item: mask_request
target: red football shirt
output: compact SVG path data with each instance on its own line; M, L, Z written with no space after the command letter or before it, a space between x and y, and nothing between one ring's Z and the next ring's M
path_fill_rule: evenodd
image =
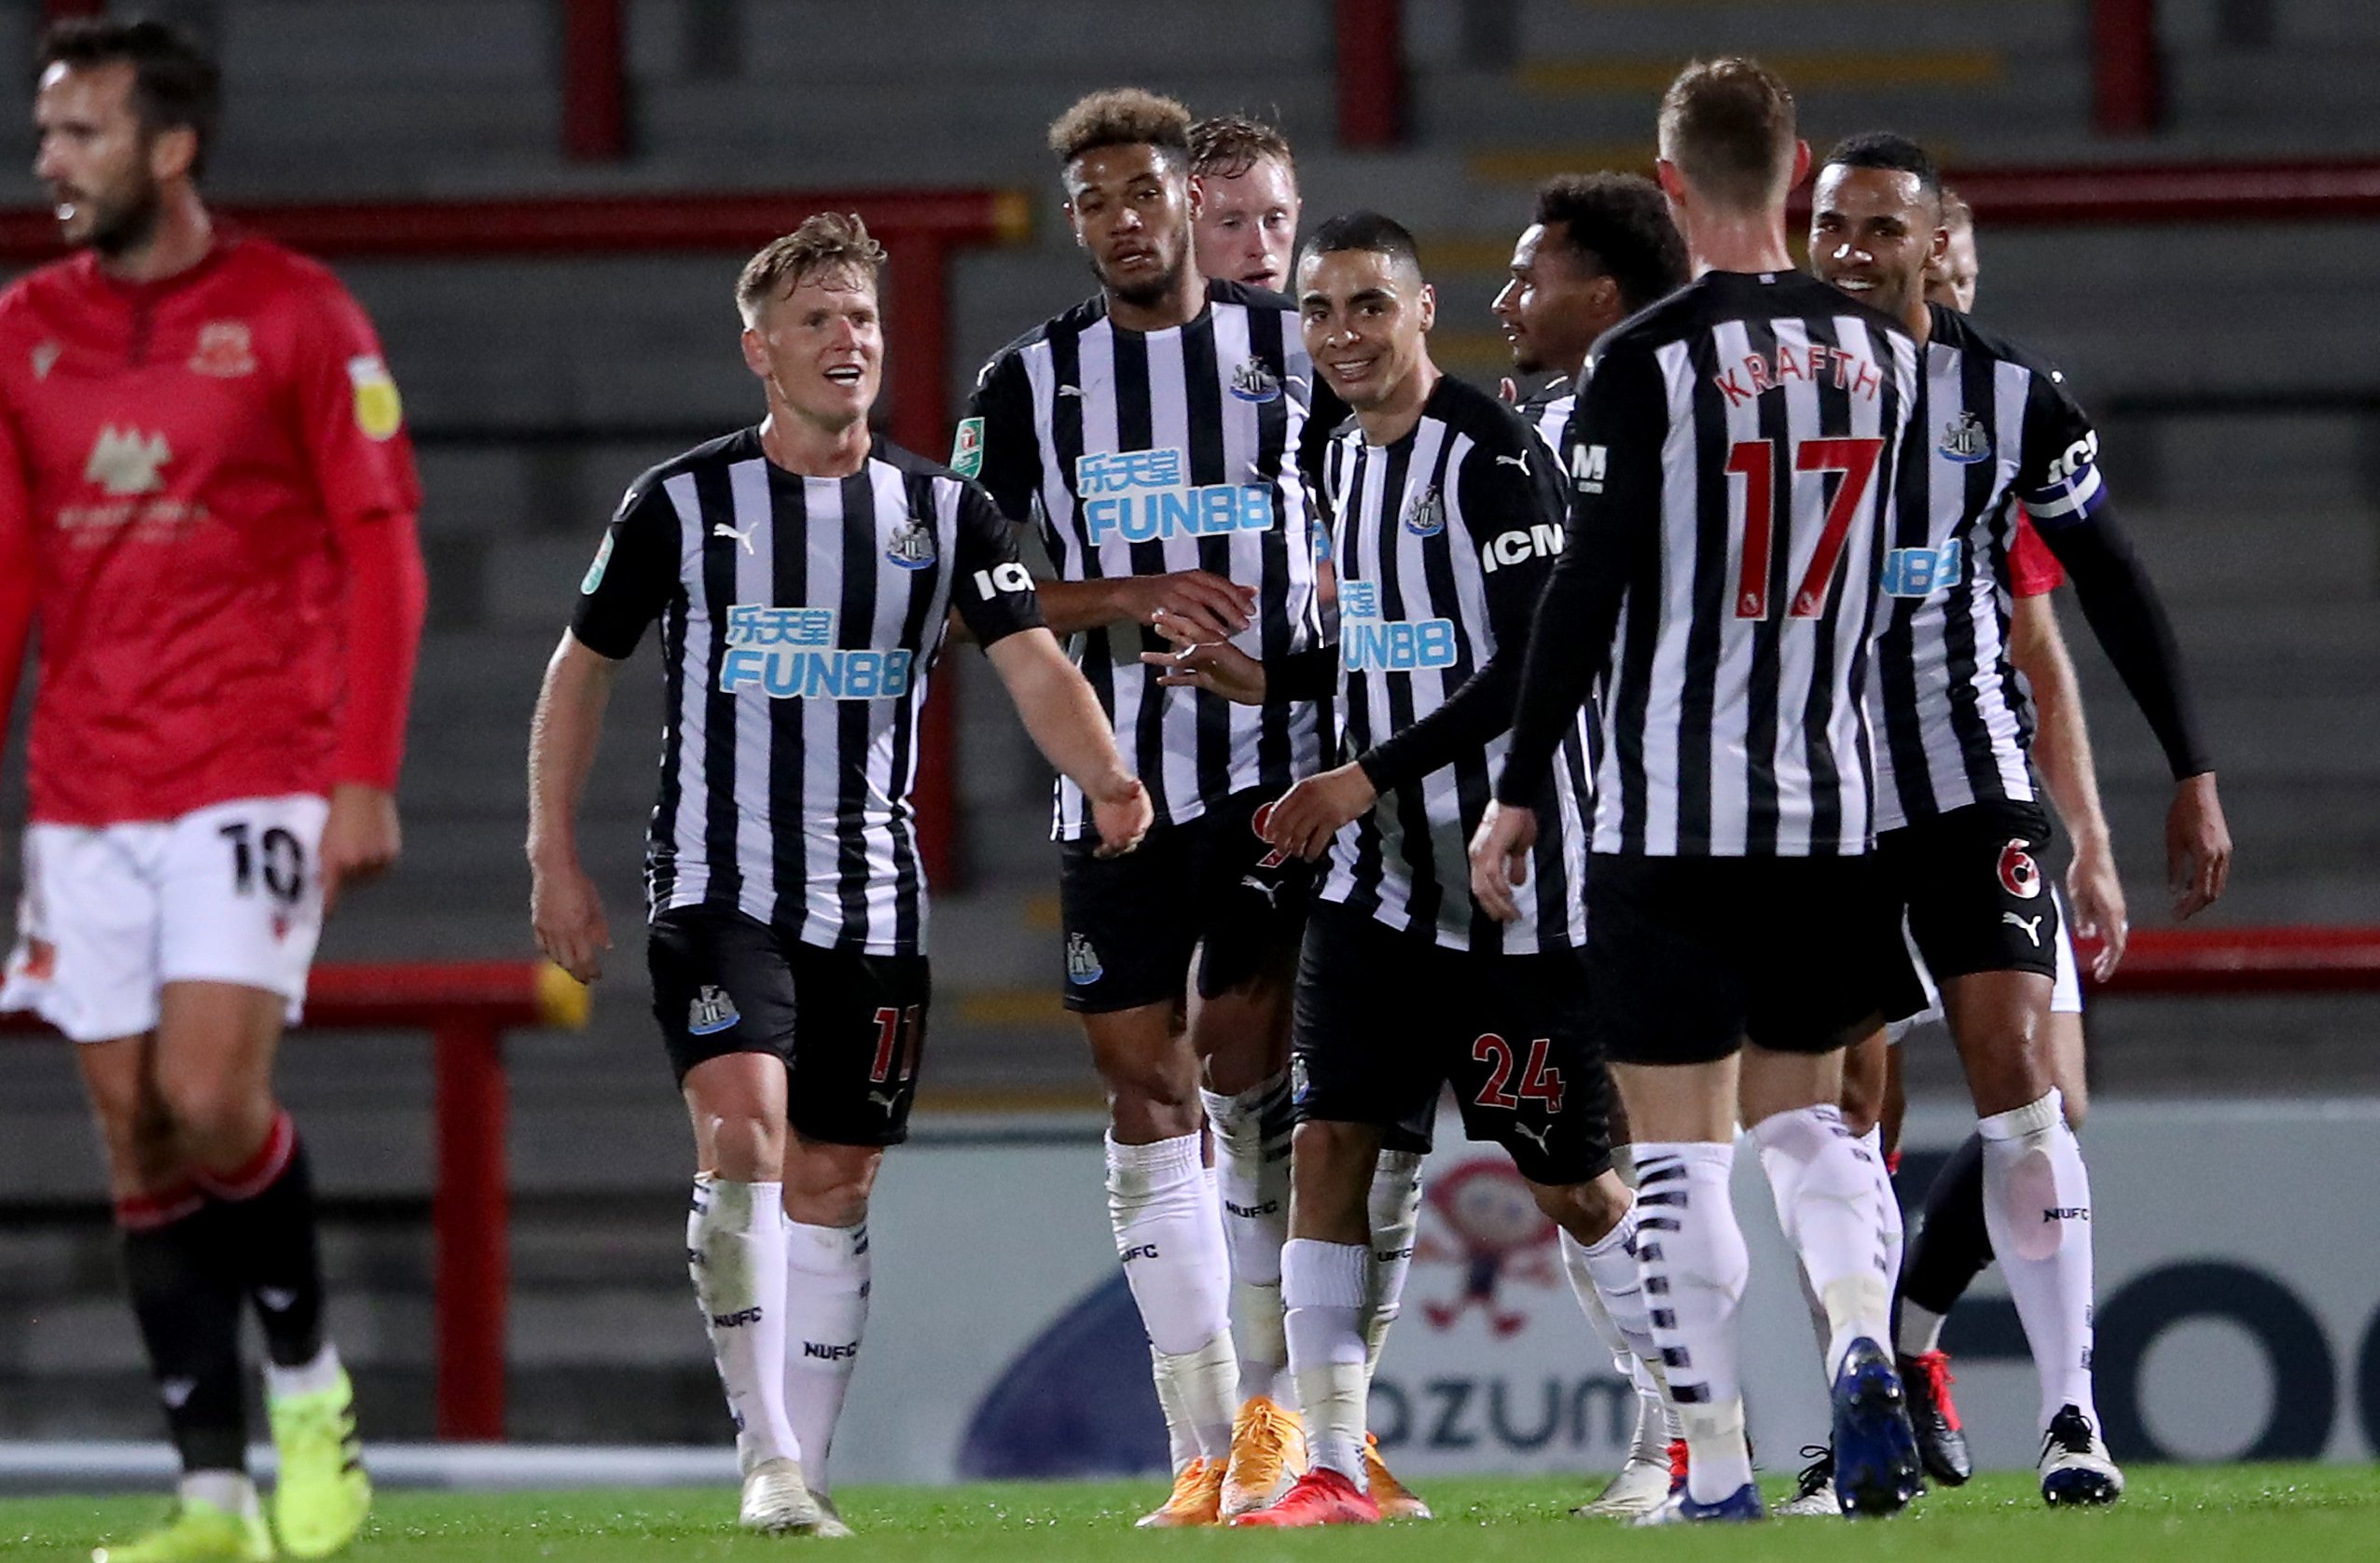
M2041 540L2021 505L2017 512L2017 528L2010 549L2011 590L2015 597L2034 597L2046 595L2064 583L2066 576L2062 566Z
M394 560L419 615L418 479L396 394L369 320L327 269L258 238L226 234L198 267L157 284L130 284L105 276L89 253L40 269L0 295L0 574L32 574L40 661L28 757L32 820L79 824L164 819L233 797L326 792L336 781L394 785L413 636L369 630L396 644L394 686L352 657L349 625L381 626L381 581L351 616L348 586L366 560Z

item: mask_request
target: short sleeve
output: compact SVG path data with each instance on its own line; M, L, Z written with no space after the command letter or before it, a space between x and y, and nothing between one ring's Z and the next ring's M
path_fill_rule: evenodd
M953 582L952 601L962 619L980 644L988 647L1011 634L1045 626L1033 581L1020 556L1016 531L986 491L975 483L960 483L958 487L957 541L958 578Z
M1031 388L1020 354L1009 350L989 362L981 372L957 432L949 466L961 477L980 483L1008 521L1019 525L1030 523L1039 477L1038 439L1033 422Z
M657 618L679 590L682 552L681 529L674 505L659 482L643 477L629 491L606 531L583 581L572 623L573 635L590 649L614 660L624 660L634 652L646 627Z
M2067 579L2064 569L2043 543L2021 506L2016 513L2016 528L2009 552L2012 594L2021 598L2044 596L2055 590Z
M2100 447L2096 430L2056 369L2028 366L2030 374L2015 491L2040 531L2055 531L2086 520L2106 500L2106 487L2096 465Z
M422 495L401 400L374 329L360 306L336 282L325 278L322 284L299 296L307 300L296 332L295 388L303 436L318 489L334 521L350 521L376 515L418 513Z

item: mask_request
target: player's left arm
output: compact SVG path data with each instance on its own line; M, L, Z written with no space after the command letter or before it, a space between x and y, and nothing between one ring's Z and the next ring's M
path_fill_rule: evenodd
M2218 794L2212 760L2204 743L2169 616L2117 519L2097 460L2097 435L2055 372L2036 368L2027 403L2017 490L2041 539L2071 578L2089 626L2155 733L2178 786L2166 828L2168 877L2177 918L2188 918L2217 900L2227 879L2233 848Z
M1645 549L1658 538L1661 467L1667 398L1659 368L1650 353L1631 345L1599 354L1588 364L1567 436L1571 473L1567 543L1539 599L1523 663L1512 739L1491 804L1470 848L1474 895L1484 910L1507 922L1520 915L1512 892L1526 882L1528 855L1536 838L1534 808L1549 782L1553 760L1596 683L1608 667L1627 583Z
M1014 533L989 495L971 484L960 488L953 598L955 610L1006 686L1028 733L1049 762L1079 786L1091 802L1104 856L1132 851L1152 823L1153 807L1142 782L1127 769L1096 694L1044 623L1032 578L1021 560Z
M1515 428L1511 442L1474 443L1456 473L1449 532L1470 538L1483 552L1480 560L1457 562L1457 571L1480 568L1493 652L1428 715L1384 739L1351 761L1297 783L1275 807L1264 834L1272 846L1318 859L1339 829L1372 808L1379 795L1478 753L1510 726L1532 617L1553 567L1563 519L1563 493L1548 455L1530 432Z
M343 699L320 864L327 909L344 886L373 877L394 864L402 845L394 791L402 763L408 708L426 604L426 576L416 530L421 492L398 394L370 322L345 290L325 277L316 288L297 294L295 380L300 427L344 576Z

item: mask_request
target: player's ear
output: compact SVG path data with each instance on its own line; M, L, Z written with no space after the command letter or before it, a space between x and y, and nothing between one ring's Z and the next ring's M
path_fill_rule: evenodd
M1193 221L1197 219L1205 202L1205 182L1203 177L1194 173L1186 178L1186 209Z
M757 377L765 380L769 379L772 371L768 359L765 338L755 323L743 327L740 337L741 353L748 368Z
M1433 327L1436 311L1436 297L1433 285L1425 282L1421 286L1418 296L1418 310L1421 328L1425 333Z
M1926 270L1929 275L1934 275L1942 272L1946 264L1947 252L1951 238L1950 231L1946 226L1937 226L1932 232L1927 255Z
M1069 228L1079 248L1086 243L1079 214L1071 200L1061 201L1061 209Z
M1675 163L1664 158L1656 159L1655 168L1656 180L1673 213L1684 203L1685 183Z
M149 140L146 156L152 179L160 182L190 176L195 167L199 145L197 131L188 127L171 127L155 133Z
M1796 139L1792 173L1787 186L1789 191L1800 187L1809 176L1812 165L1812 155L1807 140Z

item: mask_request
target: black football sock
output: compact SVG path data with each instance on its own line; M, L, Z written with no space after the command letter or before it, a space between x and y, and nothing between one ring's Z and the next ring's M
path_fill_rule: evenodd
M1897 1335L1898 1350L1904 1356L1918 1355L1938 1347L1942 1321L1994 1256L1984 1216L1982 1139L1972 1133L1950 1155L1927 1193L1921 1227L1909 1241L1901 1293L1901 1321Z
M242 1167L228 1173L203 1173L200 1181L214 1201L232 1268L256 1309L270 1362L278 1367L299 1367L316 1361L324 1347L324 1293L316 1229L315 1201L309 1155L286 1112L278 1114L263 1146Z
M219 1213L192 1185L163 1194L122 1201L118 1208L125 1267L132 1305L171 1434L186 1472L244 1472L246 1428L238 1340L242 1298L240 1284L223 1257Z

